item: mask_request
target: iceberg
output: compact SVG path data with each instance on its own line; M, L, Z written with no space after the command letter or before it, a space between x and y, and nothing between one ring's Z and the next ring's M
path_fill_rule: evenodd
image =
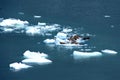
M19 63L15 62L10 64L9 63L9 67L14 70L17 71L22 69L26 69L31 67L33 67L22 63Z
M24 55L25 58L36 59L43 58L47 58L49 56L47 54L38 52L32 52L28 50L26 51L25 51L23 55Z
M106 50L101 50L101 52L108 54L115 54L119 53L113 50L105 49Z
M73 54L73 58L76 59L84 59L89 58L102 56L102 53L100 52L86 52L74 51Z
M24 63L36 63L40 65L43 65L52 63L52 61L48 59L44 58L40 58L38 59L25 59L21 61Z

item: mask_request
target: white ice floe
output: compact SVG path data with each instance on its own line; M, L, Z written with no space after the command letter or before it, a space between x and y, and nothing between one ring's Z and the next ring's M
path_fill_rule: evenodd
M34 18L41 18L41 16L34 15Z
M0 26L5 26L3 27L11 26L9 27L20 26L18 27L23 26L30 23L27 21L21 21L20 19L16 19L10 18L8 19L4 19L1 23L0 21Z
M38 26L45 26L47 24L45 23L41 22L43 23L39 22L38 21Z
M13 62L15 63L12 63L8 66L11 68L16 71L23 69L26 69L31 67L33 67L22 63Z
M32 35L39 34L40 34L40 30L39 27L33 27L35 26L31 27L33 26L29 27L26 27L26 34Z
M36 52L32 52L28 50L26 51L25 51L23 55L24 55L25 58L28 58L21 61L24 63L34 63L43 65L44 64L48 64L52 63L52 61L48 59L47 60L48 55L44 53Z
M26 51L25 51L23 55L24 55L25 58L36 59L43 58L47 58L49 56L47 54L38 52L32 52L28 50Z
M101 52L108 54L115 54L119 53L113 50L105 49L106 50L101 50Z
M3 31L6 32L11 32L15 30L11 28L10 28L3 28Z
M47 39L43 41L45 42L43 43L55 43L55 39Z
M26 34L33 35L37 34L40 35L44 35L42 36L46 35L50 35L50 31L51 32L55 31L59 29L59 27L52 25L46 25L46 23L40 23L39 21L38 25L30 26L29 26L25 28L26 32L25 30Z
M69 33L67 32L72 32L72 29L69 29L65 28L64 27L63 32Z
M68 47L72 46L70 47L75 46L84 46L79 44L81 43L84 43L86 41L81 39L83 38L79 38L75 40L75 43L72 43L72 39L71 41L69 36L68 38L68 33L62 32L58 32L54 39L48 39L44 40L44 43L50 44L51 43L57 45L62 45ZM73 36L74 36L74 35L73 34ZM71 35L71 37L72 37L72 36Z
M55 24L51 25L47 25L43 27L40 28L43 29L45 31L50 32L55 31L60 29L60 27L59 27Z
M56 31L60 29L60 25L56 24L48 25L47 24L42 22L43 23L39 22L38 23L37 25L32 25L31 27L31 23L30 25L28 21L23 21L19 19L10 18L8 19L1 19L0 22L0 31L3 32L10 32L21 33L25 33L29 35L33 35L31 36L35 35L50 36L52 32ZM38 17L37 15L36 17Z
M58 42L62 41L60 42L65 42L66 39L67 41L67 34L60 32L59 31L55 37L55 39L48 39L44 40L44 43L48 43L61 44Z
M21 61L24 63L33 63L43 65L52 63L52 61L48 59L44 58L38 58L40 59L36 58L38 59L25 59Z
M100 52L86 52L74 51L73 54L73 58L76 59L84 59L93 57L97 57L102 56L102 53Z
M58 32L56 36L54 37L61 39L67 39L67 34L62 32Z

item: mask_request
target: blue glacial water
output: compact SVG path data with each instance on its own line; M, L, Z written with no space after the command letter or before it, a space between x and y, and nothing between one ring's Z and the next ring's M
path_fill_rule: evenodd
M91 47L92 51L100 51L104 49L109 49L117 51L119 53L116 55L104 55L101 57L92 59L88 59L80 61L77 62L77 61L73 59L72 54L74 50L79 50L84 49L84 47L78 48L68 49L64 47L58 46L54 46L52 47L43 43L43 40L50 37L46 36L43 36L39 35L31 36L27 35L24 33L0 33L0 79L3 80L120 80L120 54L119 56L120 50L120 36L119 38L120 32L120 8L119 10L120 5L120 1L118 0L65 0L0 0L0 18L5 18L3 19L12 18L30 21L28 22L32 25L38 24L36 23L40 22L44 22L50 24L59 24L62 26L60 27L69 26L73 29L76 28L78 34L84 33L88 33L93 35L89 41L86 43ZM10 70L9 65L11 63L16 62L20 62L23 58L23 54L26 50L43 52L49 55L49 59L53 61L53 63L52 64L40 66L41 65L36 65L32 68L25 69L15 72ZM37 19L32 16L37 15L41 16L41 18L37 18Z

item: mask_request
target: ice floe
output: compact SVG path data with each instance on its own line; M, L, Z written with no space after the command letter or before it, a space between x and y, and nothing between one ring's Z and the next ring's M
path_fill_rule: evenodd
M35 59L25 59L21 61L24 63L33 63L43 65L52 63L52 61L48 59L44 58L38 58L40 59L36 58L38 59L33 58Z
M17 71L22 69L26 69L31 67L33 67L26 64L22 63L15 62L10 64L9 63L9 67L13 70Z
M60 25L56 24L49 24L40 22L39 21L37 25L33 25L31 24L27 21L23 21L19 19L9 18L7 19L1 19L0 24L0 30L3 32L10 32L21 33L25 33L29 35L33 35L31 36L35 35L39 35L46 36L44 35L50 36L53 31L56 31L60 29ZM38 17L37 15L36 17Z
M26 31L26 34L31 35L40 34L40 30L39 27L29 26L31 27L27 27L24 29L26 29L25 33Z
M47 35L47 37L49 33L49 36L51 32L56 31L60 29L58 26L53 24L54 25L47 25L46 23L42 23L38 22L38 25L29 26L25 28L26 32L25 30L26 34L33 35L37 34L40 35L44 35L42 36Z
M42 42L49 44L47 43L52 43L56 45L70 46L84 46L79 43L83 43L87 40L82 40L85 39L85 38L78 37L80 36L76 34L74 34L70 36L69 35L68 33L62 32L58 32L56 36L55 35L54 39L46 39ZM86 39L87 39L88 38L86 38Z
M6 26L12 27L17 26L21 27L19 26L23 26L30 23L27 21L22 21L19 19L10 18L8 19L4 19L1 23L0 21L0 26L1 26L8 27Z
M113 50L105 49L100 51L107 54L115 54L119 53Z
M102 56L102 53L97 51L95 52L86 52L74 51L73 54L73 58L76 59L84 59L89 58Z
M38 22L38 26L45 26L46 24L47 23Z
M74 30L66 28L65 28L64 27L63 32L69 33L67 32L72 32Z
M46 43L50 43L49 44L55 43L55 39L47 39L42 42Z
M4 32L11 32L15 30L11 28L4 28L4 30L3 28Z
M15 62L15 63L11 63L11 64L9 64L9 66L12 69L16 71L18 71L18 70L30 68L29 67L33 67L33 66L30 66L30 64L39 64L39 65L46 65L46 64L49 64L53 62L51 60L47 59L48 58L48 55L44 53L40 53L40 52L32 52L28 50L23 53L23 56L25 59L22 60L20 63ZM28 65L29 64L29 65Z
M28 50L23 53L23 54L25 58L36 59L43 58L47 58L49 56L47 54L38 52L32 52Z
M44 64L48 64L52 63L52 61L46 58L48 58L48 55L44 53L36 52L32 52L28 50L23 53L25 54L23 54L26 59L22 60L23 63L35 63L43 65Z

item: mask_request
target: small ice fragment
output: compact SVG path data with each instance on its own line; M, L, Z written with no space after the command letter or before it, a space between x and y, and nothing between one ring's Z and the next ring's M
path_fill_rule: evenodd
M17 14L24 15L24 13L22 12L17 12L19 13Z
M112 16L108 15L104 15L105 18L110 18Z
M11 28L4 28L4 32L11 32L15 30Z
M63 29L63 32L72 32L72 29L68 29L67 28Z
M101 50L101 52L109 54L115 54L119 53L113 50L105 49L106 50Z
M45 23L38 22L38 25L41 26L45 26L47 24Z
M113 28L116 26L112 25L109 27Z
M23 69L28 69L26 68L33 67L22 63L13 62L15 63L12 63L8 66L11 68L15 70L16 71Z
M34 15L34 18L41 18L41 16Z
M44 43L55 43L55 40L53 39L48 39L44 40Z

